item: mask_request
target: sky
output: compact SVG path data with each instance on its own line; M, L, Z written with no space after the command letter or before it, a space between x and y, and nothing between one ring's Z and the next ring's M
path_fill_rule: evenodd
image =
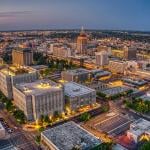
M0 31L5 30L21 30L44 29L79 29L82 25L86 29L99 29L122 30L131 30L150 31L150 0L0 0Z

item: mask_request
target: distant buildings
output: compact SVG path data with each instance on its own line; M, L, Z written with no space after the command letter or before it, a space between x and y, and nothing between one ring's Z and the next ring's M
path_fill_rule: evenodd
M105 51L100 51L102 52L97 52L95 53L96 59L96 64L99 68L99 66L104 66L109 64L109 62L108 53Z
M127 66L127 62L124 61L112 60L110 61L109 62L109 70L113 73L117 73L120 74L118 73L124 74L125 71Z
M69 82L64 84L64 90L66 101L66 106L67 106L71 109L69 110L73 110L75 111L82 107L86 106L90 106L91 104L91 106L96 103L96 92L95 90L79 84L73 82Z
M18 68L14 66L9 66L11 67L1 69L0 72L0 89L4 94L4 95L10 99L14 98L13 97L12 86L20 83L32 82L38 79L38 74L36 70L30 67L24 67L20 68L20 67Z
M14 49L12 52L12 61L14 65L19 66L28 66L33 64L33 53L31 49L27 48L16 48L18 49Z
M41 115L44 115L53 116L55 112L62 113L64 110L64 97L63 88L58 84L52 81L46 79L44 80L39 80L29 83L25 83L17 84L17 85L13 87L13 90L14 102L17 107L22 110L27 118L27 120L34 121L38 119L40 119Z
M136 48L132 47L125 47L124 50L124 59L129 60L135 60L136 59L136 55L137 51Z
M86 54L86 52L88 40L87 36L83 30L83 27L82 29L79 36L78 35L77 42L77 53L80 54Z
M53 56L59 57L62 58L67 58L71 56L72 56L73 52L74 51L70 48L65 46L55 46L53 49Z
M84 129L80 126L73 122L68 122L61 125L57 126L47 130L41 133L41 139L42 147L46 148L44 149L57 150L71 150L76 149L89 150L96 147L96 146L101 144L101 141L99 140L93 135Z
M90 77L90 71L82 68L80 68L78 69L64 71L62 71L61 76L63 80L77 82L83 82L89 79Z
M136 143L142 140L143 139L144 141L144 139L149 141L150 139L150 122L141 118L142 119L139 119L131 124L130 127L131 128L127 131L127 135L130 139L134 140L135 144Z

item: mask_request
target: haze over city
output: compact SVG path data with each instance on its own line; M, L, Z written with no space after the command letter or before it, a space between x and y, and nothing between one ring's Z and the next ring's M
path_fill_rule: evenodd
M44 29L79 29L82 25L87 29L98 29L121 30L133 30L150 31L150 21L149 17L150 11L150 0L24 0L26 1L19 0L0 0L0 30L21 30Z

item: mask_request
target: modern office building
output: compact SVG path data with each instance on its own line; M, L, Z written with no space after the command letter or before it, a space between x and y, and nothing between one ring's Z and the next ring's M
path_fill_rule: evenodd
M119 73L124 74L125 71L127 66L127 62L124 61L112 60L110 61L109 62L109 69L112 73L116 73L121 74Z
M33 53L31 49L29 48L16 48L18 49L14 49L12 52L12 59L13 65L20 66L29 66L33 64Z
M144 139L149 141L150 139L150 122L144 119L141 118L131 124L130 127L131 128L127 131L127 135L130 139L134 140L135 143L138 143L136 142L143 140L141 139L145 140Z
M87 44L88 46L87 42L88 44L88 40L87 36L84 31L83 28L82 29L79 36L78 35L77 42L77 53L80 54L86 54Z
M109 62L108 53L105 51L100 51L102 52L97 52L95 53L96 59L96 64L99 68L99 66L104 66L109 64Z
M32 82L38 79L39 76L36 70L30 67L24 67L20 68L20 67L18 68L14 66L9 66L11 67L1 69L0 72L0 89L4 94L7 98L12 99L13 97L12 86L16 84L30 82Z
M91 76L89 75L91 75L89 70L83 69L84 68L80 68L78 69L63 71L62 70L61 76L63 80L77 82L83 82L90 78Z
M124 50L124 59L129 60L135 60L136 59L136 55L137 51L136 48L132 47L125 47Z
M41 115L44 115L53 116L55 112L62 113L64 110L64 94L63 89L61 85L47 79L39 80L29 83L24 83L18 84L14 86L13 87L14 104L21 110L22 110L29 121L34 121L40 119Z
M77 110L85 106L90 106L91 104L91 106L96 103L96 92L95 90L82 85L78 84L74 82L67 82L69 83L65 83L64 86L65 100L66 106L70 108L70 110L76 111Z
M65 123L52 128L42 132L41 135L41 141L43 149L52 150L71 150L75 149L88 150L93 149L97 146L101 144L102 142L99 140L92 134L87 131L77 124L71 121L66 123Z

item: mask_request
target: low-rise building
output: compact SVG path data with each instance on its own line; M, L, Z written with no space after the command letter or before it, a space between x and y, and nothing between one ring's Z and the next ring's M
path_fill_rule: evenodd
M38 79L39 76L36 70L30 67L20 67L18 68L14 66L9 66L11 67L1 69L0 72L0 89L4 94L7 98L12 99L13 97L12 86L16 84L27 82L32 82Z
M65 83L64 86L65 97L66 105L67 106L71 109L69 110L79 110L77 109L81 108L85 106L89 106L92 105L96 103L96 92L95 90L82 85L78 84L74 82L67 82L69 83Z
M44 115L53 116L55 112L62 113L64 110L64 97L63 88L61 85L47 79L43 80L38 80L34 82L28 83L23 83L13 86L14 104L21 110L22 110L27 118L27 120L31 120L32 121L40 119L41 115Z
M142 79L136 78L124 78L123 80L123 84L128 86L131 87L139 89L143 89L141 88L146 89L144 88L148 87L148 82Z
M108 85L107 84L100 81L91 81L93 82L85 83L84 85L92 89L94 89L98 92L104 90L108 88Z
M150 122L141 118L131 124L130 126L130 130L127 131L127 135L130 139L134 140L135 144L136 143L141 140L143 139L148 140L150 140Z
M125 71L127 66L127 62L124 61L112 60L110 61L109 62L109 70L113 73L119 73L124 74Z
M99 69L95 69L97 70L91 70L90 73L91 71L91 76L96 79L103 78L107 77L105 78L109 77L108 78L111 76L111 72Z
M77 82L83 82L87 80L92 76L89 75L91 75L89 70L83 69L84 68L80 68L78 69L63 71L62 70L61 76L63 80Z
M106 94L107 97L113 96L119 94L120 94L129 90L129 88L122 86L118 86L116 87L109 88L107 89L102 91L102 93Z
M63 125L60 125L47 130L42 132L41 135L41 141L43 148L49 150L72 150L76 148L84 150L89 150L101 144L101 141L99 140L93 135L84 129L82 127L71 121L71 122L64 123Z

